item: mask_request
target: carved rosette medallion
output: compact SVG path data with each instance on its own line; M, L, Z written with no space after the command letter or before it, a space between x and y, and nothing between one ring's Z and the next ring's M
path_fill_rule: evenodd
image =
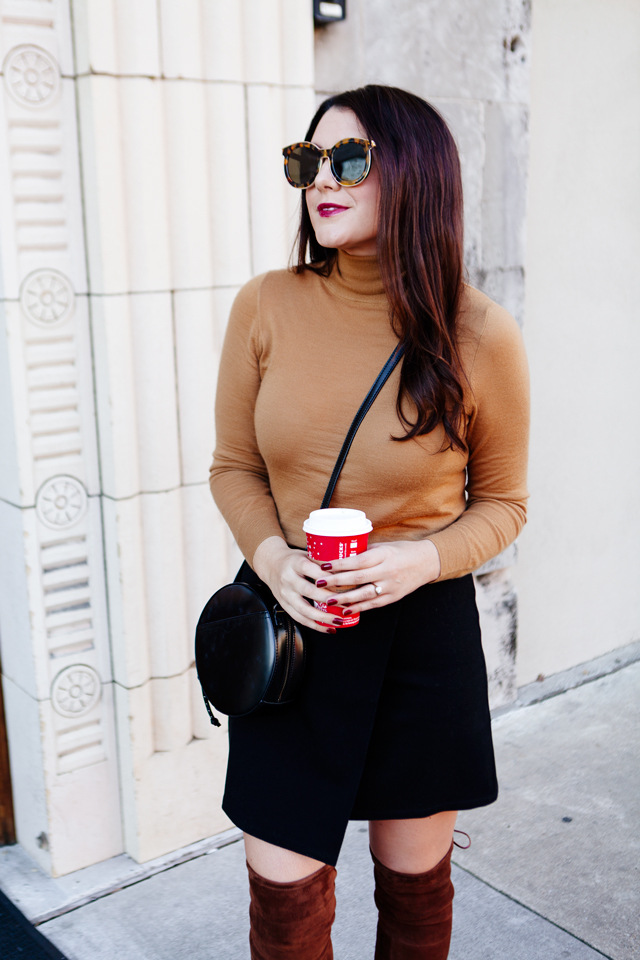
M73 665L62 670L53 681L51 689L51 698L53 707L57 713L65 717L79 717L89 712L96 704L100 698L101 692L101 685L99 676L94 669L86 665Z
M6 88L13 99L22 106L38 108L49 106L58 96L60 89L60 71L57 62L46 50L34 45L21 45L10 50L4 61L4 76Z
M74 477L61 475L52 478L44 483L36 496L36 513L41 522L52 529L60 529L70 527L79 521L85 514L87 505L87 496L84 486Z
M63 322L69 318L73 312L75 301L75 294L70 281L64 274L52 269L40 269L29 274L24 280L21 286L20 297L21 306L24 313L31 321L39 326L48 327Z

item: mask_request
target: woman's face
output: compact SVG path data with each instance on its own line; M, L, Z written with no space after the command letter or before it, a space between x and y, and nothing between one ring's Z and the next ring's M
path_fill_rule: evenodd
M331 174L329 161L325 160L313 184L306 189L306 202L313 227L319 244L324 247L341 249L352 255L359 256L375 255L378 218L379 184L375 163L375 147L372 152L372 166L366 179L359 185L352 187L343 187L336 182ZM320 120L313 136L313 143L323 149L330 148L343 139L353 137L368 139L367 135L352 111L333 107Z

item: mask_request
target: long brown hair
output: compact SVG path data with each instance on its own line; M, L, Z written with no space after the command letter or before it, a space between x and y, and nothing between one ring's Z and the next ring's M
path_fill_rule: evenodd
M327 98L319 107L304 138L310 141L322 116L333 107L352 110L376 146L373 155L380 181L380 198L377 249L383 283L390 303L390 322L405 348L397 406L399 417L407 429L400 441L426 434L443 424L446 448L466 450L464 435L464 375L457 346L456 323L463 286L463 204L459 156L455 142L442 116L426 101L401 89L378 85L370 85ZM326 276L334 266L338 250L321 247L315 236L303 191L295 272L312 269ZM405 396L415 404L416 416L412 423L402 406Z

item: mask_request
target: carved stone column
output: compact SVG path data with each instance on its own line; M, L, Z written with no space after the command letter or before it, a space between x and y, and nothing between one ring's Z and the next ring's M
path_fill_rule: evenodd
M106 566L126 851L142 861L230 827L220 808L227 749L225 732L210 727L193 667L193 639L197 615L209 595L235 572L240 559L208 491L208 473L214 441L213 407L217 367L229 307L238 289L253 273L286 265L291 234L286 183L281 170L281 145L298 137L314 107L311 9L296 2L158 2L106 0L100 4L79 3L75 44L101 474Z
M2 3L3 92L0 101L0 210L3 325L0 340L0 381L2 385L2 425L0 621L5 699L18 839L43 867L58 875L121 852L122 843L101 521L100 490L76 122L76 108L69 14L63 3Z
M254 273L285 265L293 232L294 199L282 176L280 148L302 134L314 109L312 8L295 0L180 0L73 0L73 32L68 0L2 0L4 88L0 125L0 228L4 322L0 345L3 463L0 475L1 558L0 619L5 696L19 842L56 875L125 851L142 861L229 827L220 807L226 756L226 735L210 729L193 670L193 631L201 605L238 565L238 552L209 495L207 477L214 442L213 403L218 358L230 305L239 287Z

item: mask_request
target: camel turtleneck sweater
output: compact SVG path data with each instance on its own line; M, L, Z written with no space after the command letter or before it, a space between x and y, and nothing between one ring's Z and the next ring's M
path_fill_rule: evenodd
M211 474L211 488L217 504L250 565L258 544L274 534L303 549L307 543L301 526L311 510L318 508L336 459L353 416L398 340L390 326L388 305L376 257L353 257L342 252L329 279L308 271L298 275L283 269L254 278L241 289L233 306L221 358L216 407L217 442ZM510 314L474 288L466 286L458 320L460 352L468 380L466 398L468 454L443 449L443 429L403 443L390 439L405 432L395 410L401 367L396 368L359 429L337 485L331 506L363 509L374 525L370 542L429 538L437 547L441 562L441 579L459 577L475 569L513 541L525 523L528 426L528 374L521 334Z

